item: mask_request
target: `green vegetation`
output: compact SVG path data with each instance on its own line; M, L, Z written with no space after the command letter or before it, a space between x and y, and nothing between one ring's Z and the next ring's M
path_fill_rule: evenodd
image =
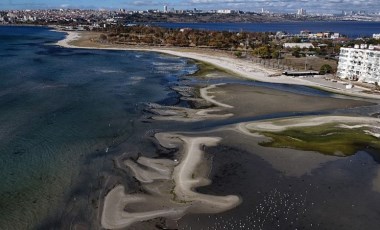
M365 133L363 128L353 129L348 129L337 127L337 124L332 123L324 125L312 127L293 128L280 132L262 132L262 134L273 139L269 141L260 143L260 146L282 148L288 148L309 151L316 151L326 155L345 156L349 156L355 154L357 151L368 148L372 148L380 150L380 140L377 138Z
M238 58L241 58L242 56L242 52L241 51L237 51L233 54Z
M320 71L319 71L321 75L327 74L328 73L332 73L333 71L332 67L330 65L326 64L325 64L321 66Z
M346 43L324 38L313 39L306 41L299 38L290 38L286 36L279 36L270 32L252 32L242 31L238 32L226 31L210 31L187 28L176 29L142 25L130 26L125 27L120 24L98 30L104 34L99 35L98 42L102 43L132 46L177 47L186 47L191 48L195 47L206 50L218 50L233 55L238 58L245 58L260 63L273 68L283 69L310 70L321 71L321 74L336 72L337 60L341 46L345 46L356 42ZM289 42L310 42L315 46L308 48L284 48L283 44ZM328 64L332 69L320 68L324 64ZM372 39L371 42L376 45L376 41Z
M270 56L270 50L268 46L267 45L263 45L253 50L253 54L261 58L269 58Z
M236 74L233 73L225 69L220 68L208 63L199 61L194 61L194 63L198 66L198 70L194 73L193 72L192 76L203 77L207 76L208 74L217 73L227 73L235 76Z
M295 47L297 48L294 48L292 52L292 56L297 57L297 58L301 57L301 52L300 54L301 50L299 47Z
M144 26L140 25L136 26L126 27L120 25L109 29L107 29L107 41L110 43L132 45L166 46L185 47L196 47L217 49L224 50L244 50L248 47L252 47L258 44L265 44L270 40L269 37L273 35L273 33L265 32L241 32L213 31L197 30L189 28L176 29L164 28L153 26Z

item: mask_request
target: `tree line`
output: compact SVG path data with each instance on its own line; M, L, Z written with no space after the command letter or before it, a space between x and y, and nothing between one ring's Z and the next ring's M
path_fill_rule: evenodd
M105 34L101 35L100 39L111 43L147 45L152 46L167 46L190 47L198 47L222 49L226 50L253 49L269 42L270 38L274 34L269 32L238 32L218 31L196 30L188 28L178 29L165 28L153 26L136 25L127 27L120 26L111 29Z

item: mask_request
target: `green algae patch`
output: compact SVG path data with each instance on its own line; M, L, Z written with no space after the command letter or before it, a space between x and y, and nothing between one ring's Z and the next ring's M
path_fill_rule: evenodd
M237 76L237 74L230 71L229 70L218 67L209 63L196 60L194 60L194 63L198 66L198 70L194 73L190 75L192 76L203 77L207 77L207 75L212 74L222 74L226 75L226 74L230 75Z
M359 128L351 129L339 127L337 124L328 124L324 125L298 128L290 128L284 131L278 132L260 132L265 136L271 138L271 140L259 143L260 145L265 147L286 148L308 151L314 151L322 153L322 154L338 156L347 156L354 155L357 151L369 148L380 150L380 139L366 133L364 128Z

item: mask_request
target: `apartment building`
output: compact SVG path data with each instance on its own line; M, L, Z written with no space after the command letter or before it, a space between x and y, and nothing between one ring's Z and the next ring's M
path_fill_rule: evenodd
M373 83L380 83L380 47L370 46L363 44L361 45L357 45L353 48L341 48L340 52L337 76L343 79L357 80L362 82Z

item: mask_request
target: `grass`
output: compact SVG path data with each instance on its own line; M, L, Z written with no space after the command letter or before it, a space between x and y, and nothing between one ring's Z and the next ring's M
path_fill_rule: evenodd
M261 132L264 135L272 139L269 141L258 143L262 146L280 148L288 148L307 151L316 151L326 155L345 156L354 155L357 151L369 148L380 150L380 139L377 138L365 133L363 128L353 129L338 128L336 124L326 124L321 126L297 128L293 128L280 132Z

